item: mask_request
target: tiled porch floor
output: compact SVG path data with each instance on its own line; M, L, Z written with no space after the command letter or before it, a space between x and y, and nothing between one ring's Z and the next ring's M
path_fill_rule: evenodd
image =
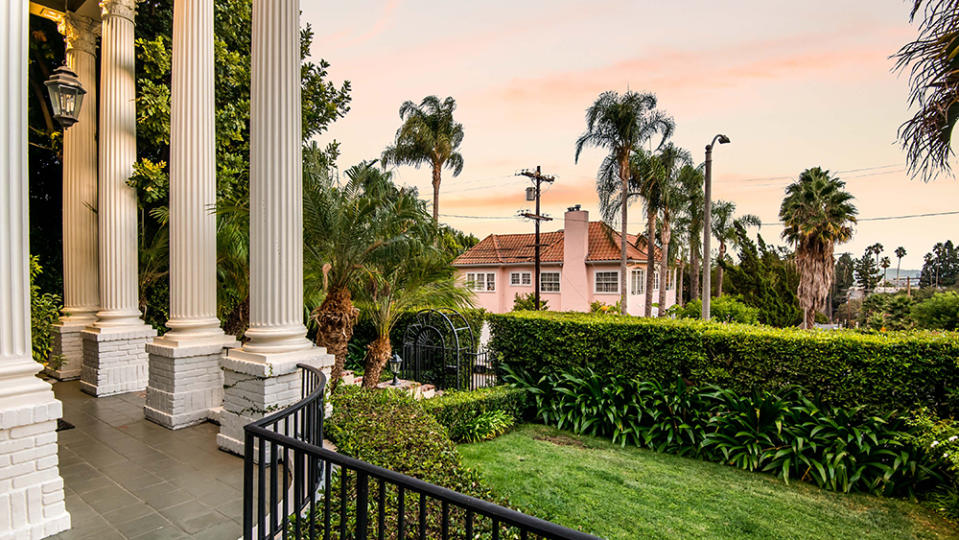
M55 396L63 402L64 419L76 428L58 432L60 468L65 484L66 507L72 517L72 529L53 537L57 539L166 539L187 538L236 540L241 534L242 510L242 459L218 450L215 441L218 426L208 423L175 431L168 430L145 419L143 415L144 392L95 399L81 392L78 381L54 383Z

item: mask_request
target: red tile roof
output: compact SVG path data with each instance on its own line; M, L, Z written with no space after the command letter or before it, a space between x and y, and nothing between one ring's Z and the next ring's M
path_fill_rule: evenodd
M522 234L489 235L472 248L463 253L453 261L453 266L497 265L530 263L534 262L534 233ZM620 234L602 222L590 222L588 229L588 247L587 262L618 261L621 253ZM562 263L564 252L564 231L541 233L541 261L547 263ZM630 261L645 262L647 258L644 237L627 234L627 256ZM656 255L659 259L660 251L657 247Z

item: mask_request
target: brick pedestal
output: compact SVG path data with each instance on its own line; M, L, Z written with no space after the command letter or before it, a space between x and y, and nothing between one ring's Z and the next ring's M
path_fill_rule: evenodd
M46 373L61 381L66 381L80 378L82 369L83 357L83 342L82 335L85 325L66 325L61 323L53 325L53 346L51 355L59 357L60 365L58 369L45 369Z
M221 357L220 362L224 376L224 393L223 408L219 415L221 425L217 440L220 449L239 455L244 453L244 425L280 410L300 400L301 396L300 372L296 365L300 363L311 365L320 369L329 377L334 358L321 348L312 348L306 350L284 353L257 354L233 349Z
M83 363L81 375L81 387L83 391L98 397L142 390L146 388L148 381L148 358L145 348L146 343L158 333L151 327L144 325L129 327L86 328L82 333L83 343Z
M178 429L199 423L213 418L213 411L222 406L224 390L224 375L219 363L225 348L240 346L238 341L229 336L224 336L220 343L186 346L165 343L162 337L146 345L149 361L149 374L144 411L146 418L170 429Z
M25 539L46 537L70 528L70 516L65 509L63 483L59 475L57 450L56 419L63 415L61 402L51 399L47 402L11 409L0 410L0 499L0 539Z

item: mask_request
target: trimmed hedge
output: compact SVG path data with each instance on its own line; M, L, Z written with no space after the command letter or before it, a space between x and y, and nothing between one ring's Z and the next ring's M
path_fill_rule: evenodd
M441 396L421 401L423 408L438 420L438 422L446 427L451 438L455 441L461 442L466 440L467 433L477 418L485 414L500 411L515 419L521 418L525 404L525 390L503 385L469 391L448 391Z
M492 331L491 347L504 364L542 374L572 366L589 367L598 371L663 383L673 382L679 377L696 385L712 384L739 392L758 390L776 391L796 385L809 389L820 402L847 407L866 406L871 410L884 412L928 407L944 417L959 414L959 334L947 332L906 332L866 335L850 331L812 331L696 321L548 312L525 312L487 315Z

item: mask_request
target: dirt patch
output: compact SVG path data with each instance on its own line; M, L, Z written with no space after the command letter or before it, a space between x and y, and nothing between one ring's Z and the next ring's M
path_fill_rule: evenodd
M564 435L555 436L543 435L537 435L533 439L549 442L556 445L563 446L573 446L582 448L586 448L586 445L580 440Z

